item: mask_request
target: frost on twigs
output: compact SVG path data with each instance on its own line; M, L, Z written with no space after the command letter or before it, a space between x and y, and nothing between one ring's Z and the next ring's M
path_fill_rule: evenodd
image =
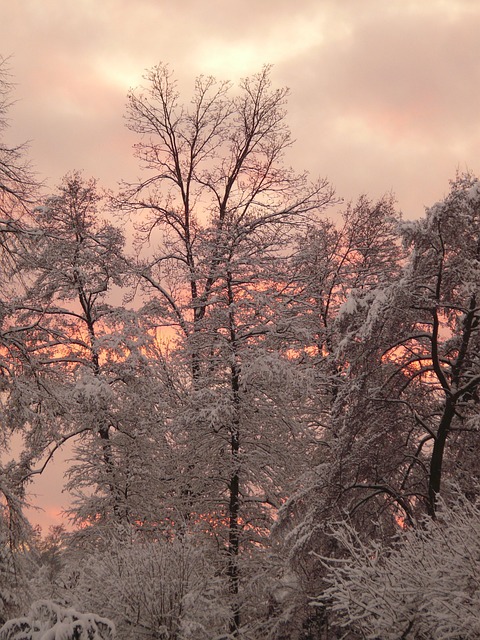
M329 588L313 603L320 606L327 605L339 626L358 633L365 639L400 640L404 638L420 638L426 640L441 640L480 637L480 506L458 496L453 505L447 507L441 500L436 519L427 519L421 528L402 531L394 546L379 542L363 543L354 529L344 522L334 535L347 553L346 559L325 562L330 567Z
M34 602L27 617L13 619L6 622L0 630L0 640L114 640L115 632L113 623L92 613L80 613L70 608L65 608L53 602L45 600Z

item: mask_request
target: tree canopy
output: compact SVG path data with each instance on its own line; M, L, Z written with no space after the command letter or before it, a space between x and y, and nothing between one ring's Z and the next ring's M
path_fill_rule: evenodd
M118 638L305 640L312 638L461 638L476 634L474 544L465 532L478 529L477 446L479 406L480 182L473 174L457 174L447 195L416 221L404 221L391 195L342 203L326 179L313 180L286 165L285 154L292 143L286 113L287 88L273 88L269 66L235 86L203 75L196 80L190 102L182 102L172 70L162 63L145 74L145 85L128 93L127 124L136 135L141 177L109 194L79 171L69 172L48 196L38 189L21 146L0 145L0 412L2 417L0 614L5 638L113 638L115 626ZM74 496L69 510L73 531L55 530L42 540L23 515L28 485L68 442L73 453L65 484ZM4 129L9 87L4 62L0 63L0 130ZM451 606L442 567L455 577L456 606ZM13 436L21 442L19 456L8 455ZM135 230L135 238L126 238L126 220Z

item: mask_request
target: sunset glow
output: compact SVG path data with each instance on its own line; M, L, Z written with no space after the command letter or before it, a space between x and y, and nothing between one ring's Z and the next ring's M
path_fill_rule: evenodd
M480 6L467 0L401 1L325 2L320 5L313 0L294 7L288 2L243 4L241 10L213 0L201 5L190 0L180 5L161 6L144 0L138 3L82 0L73 5L55 0L40 3L30 0L4 6L0 30L3 56L10 56L10 71L16 87L7 137L17 141L30 140L31 158L51 189L68 169L78 169L99 179L101 185L115 190L118 180L134 180L138 170L131 148L133 138L123 123L128 88L142 86L144 71L161 61L170 64L178 79L178 89L188 97L196 74L211 74L234 81L257 71L265 64L273 64L273 81L291 88L288 120L297 141L287 161L316 175L327 175L345 201L365 192L374 197L393 190L406 217L421 216L424 204L441 194L455 169L465 166L478 171L480 81L478 62L480 55ZM158 328L157 341L167 350L174 329ZM45 500L49 522L58 511L52 489L53 504ZM44 476L35 486L54 486L58 480ZM78 336L87 346L78 348L81 357L88 351L87 335ZM406 351L398 351L389 359L404 360ZM56 347L54 357L62 357L67 348ZM108 358L127 357L110 351ZM100 355L103 364L107 357L106 350ZM304 348L312 356L314 346Z
M53 186L66 169L80 169L111 187L135 174L136 166L130 152L131 138L122 121L127 89L141 84L144 71L160 61L169 62L179 78L180 87L188 96L196 74L203 73L234 80L257 71L265 63L273 63L275 83L291 87L289 118L296 144L289 161L306 167L315 175L328 175L342 198L354 198L363 190L375 197L393 189L405 214L421 215L424 205L441 192L456 166L478 170L477 150L480 136L477 120L480 9L475 2L450 0L382 2L371 0L362 3L306 2L292 10L291 3L247 3L237 12L214 0L200 5L191 1L166 7L143 1L133 6L125 1L98 4L83 0L72 6L53 0L39 4L31 1L4 6L1 31L4 55L12 54L11 65L19 101L10 115L15 127L8 135L31 140L32 159ZM95 139L98 152L91 154L87 145Z

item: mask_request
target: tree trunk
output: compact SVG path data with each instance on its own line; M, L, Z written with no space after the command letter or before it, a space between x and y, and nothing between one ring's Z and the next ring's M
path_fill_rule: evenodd
M237 637L240 624L240 612L238 599L239 589L239 573L238 560L240 545L239 500L239 492L240 482L238 470L239 444L239 438L238 425L233 425L231 433L231 452L234 469L229 482L229 525L228 548L228 568L227 573L230 584L230 590L232 597L232 618L230 626L230 633L235 637Z
M229 327L233 362L230 369L230 381L234 411L230 432L231 474L229 484L229 502L228 511L229 523L228 546L228 569L227 573L230 583L230 590L232 597L232 618L230 626L230 632L233 637L237 637L240 626L240 611L238 599L239 589L239 573L238 560L240 548L240 524L239 520L240 500L240 462L239 458L240 450L240 420L239 413L240 397L239 393L240 387L240 366L237 360L236 348L237 344L234 299L231 274L227 273L227 285L229 308Z
M428 499L427 508L430 516L435 518L437 497L440 491L444 452L447 439L455 412L455 403L448 397L447 397L443 414L435 439L430 463L429 476Z

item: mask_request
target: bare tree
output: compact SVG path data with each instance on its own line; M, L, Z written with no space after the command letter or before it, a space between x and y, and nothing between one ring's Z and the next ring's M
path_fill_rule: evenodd
M13 211L19 207L26 210L27 204L32 202L37 183L25 153L26 149L25 143L14 146L8 145L2 142L0 146L0 209L6 220L11 220L14 216ZM13 86L9 76L8 59L0 56L0 132L4 132L8 125L7 113L12 103L10 97Z
M399 222L390 235L403 240L405 253L398 248L391 253L394 270L386 279L373 280L371 286L354 286L336 312L333 357L335 366L331 409L325 412L324 434L311 471L302 478L298 490L284 509L281 520L288 527L293 520L295 529L289 540L292 551L307 562L315 557L305 552L315 550L323 555L338 554L334 541L326 533L329 521L343 519L346 514L363 539L387 539L399 531L399 526L416 527L425 513L435 519L439 495L449 504L452 481L471 500L476 498L478 489L471 479L478 474L477 444L480 372L478 356L479 338L479 286L480 189L477 177L461 174L452 182L450 194L428 209L424 218L413 222ZM315 565L316 579L322 572Z
M157 314L157 322L174 328L190 361L190 389L197 402L197 417L191 420L184 439L199 443L195 433L201 430L201 406L213 391L224 390L220 407L228 407L218 425L206 419L208 438L220 442L224 458L222 465L223 488L221 499L226 505L228 573L232 595L232 633L237 635L240 624L239 588L240 582L238 559L245 527L244 511L248 492L247 452L255 438L244 433L244 371L255 344L276 332L277 320L271 309L289 306L278 292L287 288L286 261L294 249L293 238L332 202L333 192L325 179L311 184L306 174L298 174L284 165L284 154L293 142L285 120L286 89L271 89L270 68L242 81L237 92L227 83L201 76L196 80L194 95L189 105L181 105L174 77L167 65L159 65L147 74L148 87L129 93L127 118L129 127L140 135L135 152L149 176L141 182L125 186L118 203L128 213L138 212L138 242L148 242L154 255L138 261L136 271L150 295L150 309ZM194 461L185 467L185 497L193 497L195 478L202 474Z
M0 490L1 496L0 533L3 571L0 590L3 605L1 616L5 615L13 604L18 607L21 603L11 594L25 589L21 583L23 578L24 544L31 532L23 513L25 498L24 468L15 461L7 461L11 436L18 423L4 410L13 389L13 381L26 362L22 327L15 325L15 314L18 300L24 289L21 267L25 250L30 246L34 234L29 226L29 212L37 194L37 184L26 155L26 145L12 146L3 141L8 124L8 110L11 105L12 84L10 78L7 59L0 56L0 387L1 391L0 410L2 425L0 437L0 447L2 454ZM20 390L16 387L14 395ZM13 607L8 613L15 612Z

